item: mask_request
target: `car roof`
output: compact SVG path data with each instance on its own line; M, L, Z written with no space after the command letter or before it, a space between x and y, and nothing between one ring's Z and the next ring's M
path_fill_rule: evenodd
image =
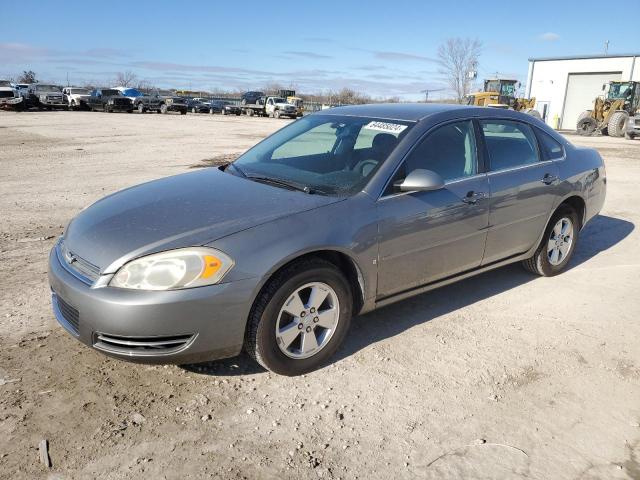
M512 113L518 113L505 109L501 109L486 107L479 107L455 104L423 103L383 103L379 104L353 105L337 107L316 112L318 114L325 115L343 115L369 117L416 122L430 116L447 112L456 113L461 116L467 115L493 117L500 116L504 116L517 118L519 116Z

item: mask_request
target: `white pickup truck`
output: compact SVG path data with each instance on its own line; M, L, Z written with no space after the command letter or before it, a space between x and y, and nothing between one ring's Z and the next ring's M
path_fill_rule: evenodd
M283 97L269 96L258 98L257 104L243 104L241 107L247 115L251 116L255 115L266 116L275 118L288 117L293 119L297 118L297 109L295 105L288 103Z
M90 92L88 89L77 87L64 87L63 92L64 98L67 103L70 110L74 110L82 108L88 108L87 100L90 96Z
M20 109L24 104L24 99L19 92L11 82L7 80L0 80L0 108L7 109Z

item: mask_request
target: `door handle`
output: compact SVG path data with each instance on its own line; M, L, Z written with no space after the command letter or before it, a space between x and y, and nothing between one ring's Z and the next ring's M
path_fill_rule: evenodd
M466 195L466 196L462 198L462 202L470 205L474 205L478 202L477 201L486 197L486 193L484 192L479 192L469 191Z
M558 176L550 174L546 173L548 174L545 174L541 181L546 185L550 185L554 183L558 180Z

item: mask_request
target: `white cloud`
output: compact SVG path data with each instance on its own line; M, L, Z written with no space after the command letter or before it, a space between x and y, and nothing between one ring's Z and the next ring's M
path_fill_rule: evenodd
M540 34L538 37L539 40L546 41L556 41L560 39L561 38L559 34L552 32L545 32L547 33Z

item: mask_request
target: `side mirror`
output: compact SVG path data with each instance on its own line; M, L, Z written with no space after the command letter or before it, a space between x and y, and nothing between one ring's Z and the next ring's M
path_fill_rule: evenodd
M444 179L438 174L430 170L422 169L415 169L409 174L399 186L400 190L404 192L419 191L435 191L444 188Z

